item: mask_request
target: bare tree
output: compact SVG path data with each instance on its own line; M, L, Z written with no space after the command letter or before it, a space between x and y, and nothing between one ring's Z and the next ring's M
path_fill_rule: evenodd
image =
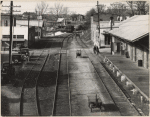
M49 13L53 15L53 17L57 20L59 18L67 18L69 14L69 11L68 7L64 7L63 4L58 3L57 2L53 8L50 8Z
M131 16L134 16L134 10L133 1L127 1L127 3L131 9L132 13Z
M86 29L90 27L91 23L91 14L92 16L96 14L95 8L91 8L90 10L86 12L85 19L86 22L84 24L84 28Z
M149 3L146 1L127 1L127 3L131 9L132 11L132 15L136 14L140 15L144 15L148 13L149 13Z
M149 10L149 3L148 5L147 1L135 1L135 4L134 2L136 9L137 7L138 14L141 15L145 15ZM147 11L147 9L148 9L148 10Z
M107 12L110 13L120 15L124 15L124 14L127 9L126 10L126 5L122 3L116 2L111 4L109 5L111 6L107 7Z
M42 2L38 4L38 2L35 8L35 13L36 11L37 15L42 15L46 13L48 8L48 4L42 1Z
M99 11L99 13L103 13L107 10L104 9L106 9L106 5L102 4L101 3L98 7ZM96 7L96 9L97 9L97 8Z

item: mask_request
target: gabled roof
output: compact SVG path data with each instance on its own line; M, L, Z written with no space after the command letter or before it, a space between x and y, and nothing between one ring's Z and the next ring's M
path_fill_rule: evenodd
M43 20L38 20L40 21L36 20L30 20L29 23L29 26L37 26L42 27L43 25ZM16 25L25 26L27 26L28 24L28 20L16 20Z
M58 18L57 22L62 22L64 19L65 18Z
M148 21L149 19L148 20L149 15L136 15L122 22L118 25L120 27L115 29L114 29L110 31L106 31L110 34L118 37L121 39L128 40L126 41L132 42L136 41L148 35L149 35L148 27L149 27Z

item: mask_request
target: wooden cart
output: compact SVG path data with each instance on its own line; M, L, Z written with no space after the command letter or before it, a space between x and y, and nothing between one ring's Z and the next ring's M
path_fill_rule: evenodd
M91 110L92 113L92 109L95 108L100 108L101 111L102 103L101 99L97 97L97 94L89 96L88 97L88 105Z
M76 53L76 59L77 57L77 56L81 56L81 50L77 50Z

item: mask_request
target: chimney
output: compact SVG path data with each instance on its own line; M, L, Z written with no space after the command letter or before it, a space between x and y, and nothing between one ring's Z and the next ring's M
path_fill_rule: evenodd
M93 13L91 16L91 24L93 24Z

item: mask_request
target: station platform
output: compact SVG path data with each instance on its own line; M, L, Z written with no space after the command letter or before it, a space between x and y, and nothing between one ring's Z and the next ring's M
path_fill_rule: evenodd
M110 48L104 48L100 49L100 54L104 57L108 58L116 67L130 79L148 98L149 96L149 70L143 67L139 67L137 63L138 62L135 62L131 60L129 59L131 58L126 58L125 56L117 55L111 55L110 50Z

